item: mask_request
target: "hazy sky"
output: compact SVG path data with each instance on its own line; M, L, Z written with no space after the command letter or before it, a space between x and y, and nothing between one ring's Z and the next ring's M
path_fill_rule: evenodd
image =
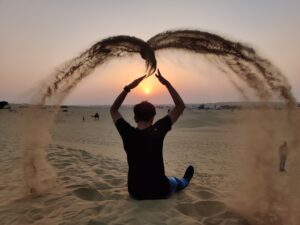
M6 100L10 102L28 102L39 83L52 73L57 66L76 56L96 42L106 37L116 35L132 35L146 40L158 33L166 30L188 28L208 31L219 34L237 41L245 42L251 45L263 56L271 60L284 73L291 83L293 92L300 101L300 61L300 1L264 0L228 0L224 1L190 0L185 1L171 0L134 1L118 0L14 0L0 0L0 100ZM157 54L158 64L162 72L174 85L187 103L241 100L240 96L224 75L219 73L201 57L180 52L168 51ZM81 83L75 89L65 100L65 104L110 104L126 84L144 73L144 65L142 60L138 57L126 58L119 61L114 60L104 66L99 68ZM140 87L130 93L126 103L134 103L141 100L148 100L158 103L168 103L172 100L154 76L142 83ZM151 92L146 95L145 91Z

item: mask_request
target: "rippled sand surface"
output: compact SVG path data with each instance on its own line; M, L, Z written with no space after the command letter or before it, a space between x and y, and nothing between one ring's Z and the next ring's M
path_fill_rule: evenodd
M25 195L24 191L22 154L19 150L21 133L17 126L23 118L23 110L16 107L18 112L9 112L3 109L0 113L1 130L0 137L0 152L1 156L0 165L0 220L2 225L23 224L48 225L55 224L66 225L135 224L196 224L211 225L215 224L228 225L248 224L246 220L229 208L224 199L230 198L231 187L239 182L239 175L234 155L244 147L236 137L237 132L235 128L239 112L225 111L208 111L186 110L184 114L172 129L165 139L164 152L165 167L167 175L182 176L187 164L194 164L196 172L190 186L185 190L166 200L142 201L133 200L128 196L126 183L127 173L126 157L122 147L122 142L109 116L109 110L105 107L68 107L64 113L61 108L51 133L52 141L48 148L48 160L54 168L57 174L57 184L55 188L47 193L40 196ZM122 109L125 118L133 124L131 109ZM159 108L157 118L164 116L167 110ZM100 120L96 121L90 116L96 112L100 113ZM81 121L84 115L86 121Z

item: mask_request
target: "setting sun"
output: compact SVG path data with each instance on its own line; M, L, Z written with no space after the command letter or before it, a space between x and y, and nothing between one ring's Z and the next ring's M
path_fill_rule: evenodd
M141 94L146 95L152 95L156 93L157 93L157 87L156 89L157 83L157 81L155 77L150 77L146 79L141 82L139 86L140 92Z

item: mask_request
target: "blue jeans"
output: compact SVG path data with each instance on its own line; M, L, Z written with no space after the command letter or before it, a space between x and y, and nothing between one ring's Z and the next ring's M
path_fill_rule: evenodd
M176 177L168 177L170 185L170 195L187 187L189 183L185 178L179 179Z

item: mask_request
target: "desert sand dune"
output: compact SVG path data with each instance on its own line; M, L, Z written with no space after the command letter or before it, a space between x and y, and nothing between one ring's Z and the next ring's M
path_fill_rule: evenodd
M127 165L120 138L109 116L109 110L105 107L96 107L102 116L98 122L91 118L83 122L81 119L83 115L89 115L95 111L95 107L69 107L69 113L60 112L51 131L52 140L47 151L47 159L53 167L57 175L55 187L42 195L25 196L22 169L22 152L18 152L20 143L18 124L22 119L23 112L16 114L1 112L0 121L8 129L3 129L0 136L1 156L0 171L2 175L0 179L0 220L2 225L25 224L41 224L46 225L59 224L64 225L85 224L89 225L112 224L162 224L243 225L250 224L248 220L229 207L228 199L234 198L233 190L242 181L237 158L246 148L245 143L239 138L239 119L244 112L187 110L165 139L164 156L167 175L181 176L187 164L195 165L196 172L190 186L185 190L166 200L138 201L131 199L127 192ZM133 124L131 108L123 108L122 110L127 119ZM159 108L157 118L161 117L166 114L166 110Z

